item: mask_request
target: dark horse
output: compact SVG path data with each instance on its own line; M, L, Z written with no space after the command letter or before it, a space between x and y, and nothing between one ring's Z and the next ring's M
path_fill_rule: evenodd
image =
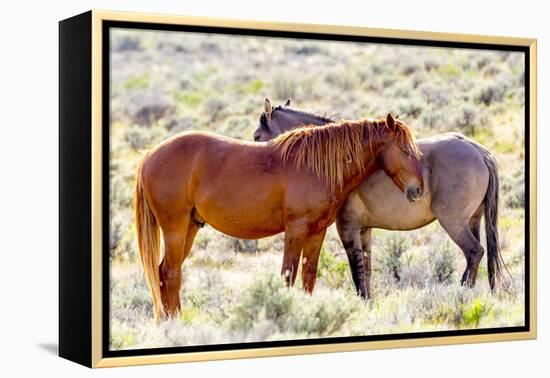
M363 297L371 297L370 279L372 270L371 259L372 227L390 230L410 230L422 227L437 219L452 239L463 251L468 264L460 282L471 287L475 285L477 270L485 250L480 243L480 219L485 214L485 226L487 242L489 283L492 290L500 279L504 265L500 252L497 222L498 210L499 180L496 161L493 155L482 145L458 133L447 133L434 137L418 140L417 144L422 153L421 162L425 193L419 201L414 202L406 201L386 174L382 170L373 174L349 195L337 216L336 226L349 260L354 283L359 294ZM255 141L266 141L303 124L322 125L335 121L328 118L290 107L290 99L282 106L273 107L267 98L254 137Z
M177 313L181 307L179 293L182 281L181 267L190 250L197 231L206 222L216 229L231 236L244 239L258 239L285 231L285 242L282 272L288 285L293 285L301 260L303 286L310 294L314 288L319 254L327 227L335 221L337 211L351 192L372 173L381 168L407 193L408 198L416 200L420 197L423 185L419 164L419 153L407 124L388 115L385 119L349 121L313 128L295 129L268 142L260 143L242 141L206 132L186 132L168 139L147 153L138 167L134 199L135 219L140 255L148 286L152 293L155 319L159 320ZM165 246L165 255L159 266L161 229Z

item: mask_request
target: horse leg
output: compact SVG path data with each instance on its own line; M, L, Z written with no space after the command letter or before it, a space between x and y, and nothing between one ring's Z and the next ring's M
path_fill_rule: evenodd
M474 256L471 256L473 266L472 269L474 270L469 273L465 271L461 280L461 284L464 285L466 282L471 287L475 286L475 282L477 274L479 264L483 255L483 248L481 247L481 252L477 256L474 252ZM480 242L480 227L481 223L482 207L479 208L481 209L477 211L468 222L470 231L476 240L479 244L481 246ZM468 276L472 276L471 282L468 282ZM467 261L468 264L468 258Z
M363 298L367 298L366 280L365 263L363 255L363 249L361 243L360 232L361 234L360 224L355 222L345 222L341 219L337 219L337 229L341 240L346 252L349 261L352 277L356 290L357 294Z
M366 210L365 205L358 191L355 191L350 194L337 214L336 223L337 230L347 255L356 292L363 298L367 298L366 278L365 263L361 238L362 220Z
M461 284L470 287L474 287L479 264L484 254L484 250L471 228L470 222L450 223L452 222L445 223L440 220L440 222L443 227L456 244L460 247L466 259L467 265L461 280Z
M189 226L188 226L186 238L184 248L184 255L183 259L185 260L189 254L191 250L195 237L200 228L200 226L193 222L190 222Z
M371 282L372 265L371 256L372 234L372 228L361 229L361 240L365 270L365 279L366 287L367 299L372 299Z
M477 241L480 242L480 233L481 217L483 213L483 206L481 206L478 210L472 217L469 221L469 226L472 233Z
M316 281L318 261L321 248L327 230L325 229L317 234L310 237L305 241L302 258L302 282L304 291L305 289L310 295L314 288Z
M164 308L168 316L175 316L181 308L180 298L179 294L182 282L182 274L181 267L190 250L198 228L194 223L190 222L190 216L188 215L176 224L163 228L163 232L165 247L165 255L159 267L161 287L161 297Z
M299 265L299 261L305 241L305 232L298 232L288 227L285 231L285 245L282 268L281 273L285 279L287 286L293 286L295 282Z

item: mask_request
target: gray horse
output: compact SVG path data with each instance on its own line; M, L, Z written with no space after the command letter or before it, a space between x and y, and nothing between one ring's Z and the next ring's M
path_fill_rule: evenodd
M487 245L489 283L492 290L501 278L504 265L500 251L497 223L499 186L497 166L495 158L485 147L459 133L447 133L433 137L419 140L417 144L423 154L422 163L424 182L424 195L416 202L407 201L392 180L380 169L349 196L339 212L336 222L338 232L348 257L355 287L361 297L371 298L370 278L372 269L371 258L372 228L391 230L414 230L437 220L463 252L468 264L460 282L472 288L475 284L478 267L484 253L480 240L480 228L481 218L484 214ZM307 125L323 125L334 121L329 118L290 107L290 99L283 105L272 107L269 100L265 99L264 110L259 119L259 124L254 134L255 141L265 141L296 127Z

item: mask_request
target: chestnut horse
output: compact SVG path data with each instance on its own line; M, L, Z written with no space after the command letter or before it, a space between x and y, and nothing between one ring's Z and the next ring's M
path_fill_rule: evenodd
M285 232L285 242L282 272L288 286L295 282L299 262L302 262L302 280L304 289L311 293L314 288L319 254L327 227L334 222L338 211L348 194L373 172L382 168L410 198L421 195L423 185L421 173L418 168L419 153L409 127L389 114L385 119L373 120L347 121L314 128L308 127L296 129L265 143L246 142L207 132L184 132L163 142L146 154L137 170L134 205L139 251L147 283L152 294L156 321L175 315L180 308L181 267L190 250L197 231L205 222L223 233L242 239L257 239ZM164 240L165 254L160 266L160 229Z
M371 258L372 228L380 228L390 230L410 230L422 227L437 219L452 239L462 250L468 264L460 282L471 287L475 285L477 272L484 250L480 243L480 221L484 214L487 245L488 278L492 290L500 279L505 265L501 257L498 233L498 200L499 182L496 160L489 151L478 143L458 133L448 133L442 135L418 140L417 144L422 153L421 162L425 186L425 193L420 201L413 203L404 200L387 175L380 171L374 173L349 195L337 216L336 225L349 260L355 286L360 296L371 298L370 278L372 269ZM324 125L335 121L326 117L290 107L290 99L282 106L273 107L267 98L254 137L255 141L265 141L304 124Z

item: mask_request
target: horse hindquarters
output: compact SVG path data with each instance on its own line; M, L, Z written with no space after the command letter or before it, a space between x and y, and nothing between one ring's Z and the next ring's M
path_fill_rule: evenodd
M465 242L458 243L457 239L464 240L469 239L469 236L452 235L448 229L458 229L457 224L466 224L470 227L467 232L462 226L462 233L466 234L470 231L479 244L479 224L481 216L484 214L487 245L488 278L491 289L495 288L502 275L502 271L505 266L500 251L498 231L498 217L499 183L497 164L495 158L486 148L474 141L462 136L459 141L454 141L454 145L460 145L462 149L469 152L460 158L456 169L451 169L460 180L456 187L467 194L466 198L471 198L468 202L453 201L449 202L457 193L443 191L439 197L440 205L434 212L441 223L455 241L462 249L466 257L468 265L463 277L463 283L473 286L477 269L483 250L480 245ZM472 207L479 203L477 210L470 216ZM449 217L449 211L458 214L453 218ZM481 249L481 253L476 252Z
M456 243L463 253L467 264L461 280L461 284L471 287L475 287L477 273L479 265L484 253L484 249L480 242L479 230L483 207L482 200L477 198L467 203L454 199L457 197L450 194L436 193L432 204L433 210L440 224L450 237Z
M198 227L191 220L192 205L186 197L178 195L179 191L185 193L192 173L192 162L193 152L188 148L177 148L177 144L173 143L162 146L146 155L141 162L136 176L135 217L136 228L141 259L147 282L153 298L154 316L157 323L169 316L176 316L181 306L179 294L181 286L181 266L190 249ZM164 239L165 251L164 257L160 265L160 230ZM174 176L173 172L181 172Z

